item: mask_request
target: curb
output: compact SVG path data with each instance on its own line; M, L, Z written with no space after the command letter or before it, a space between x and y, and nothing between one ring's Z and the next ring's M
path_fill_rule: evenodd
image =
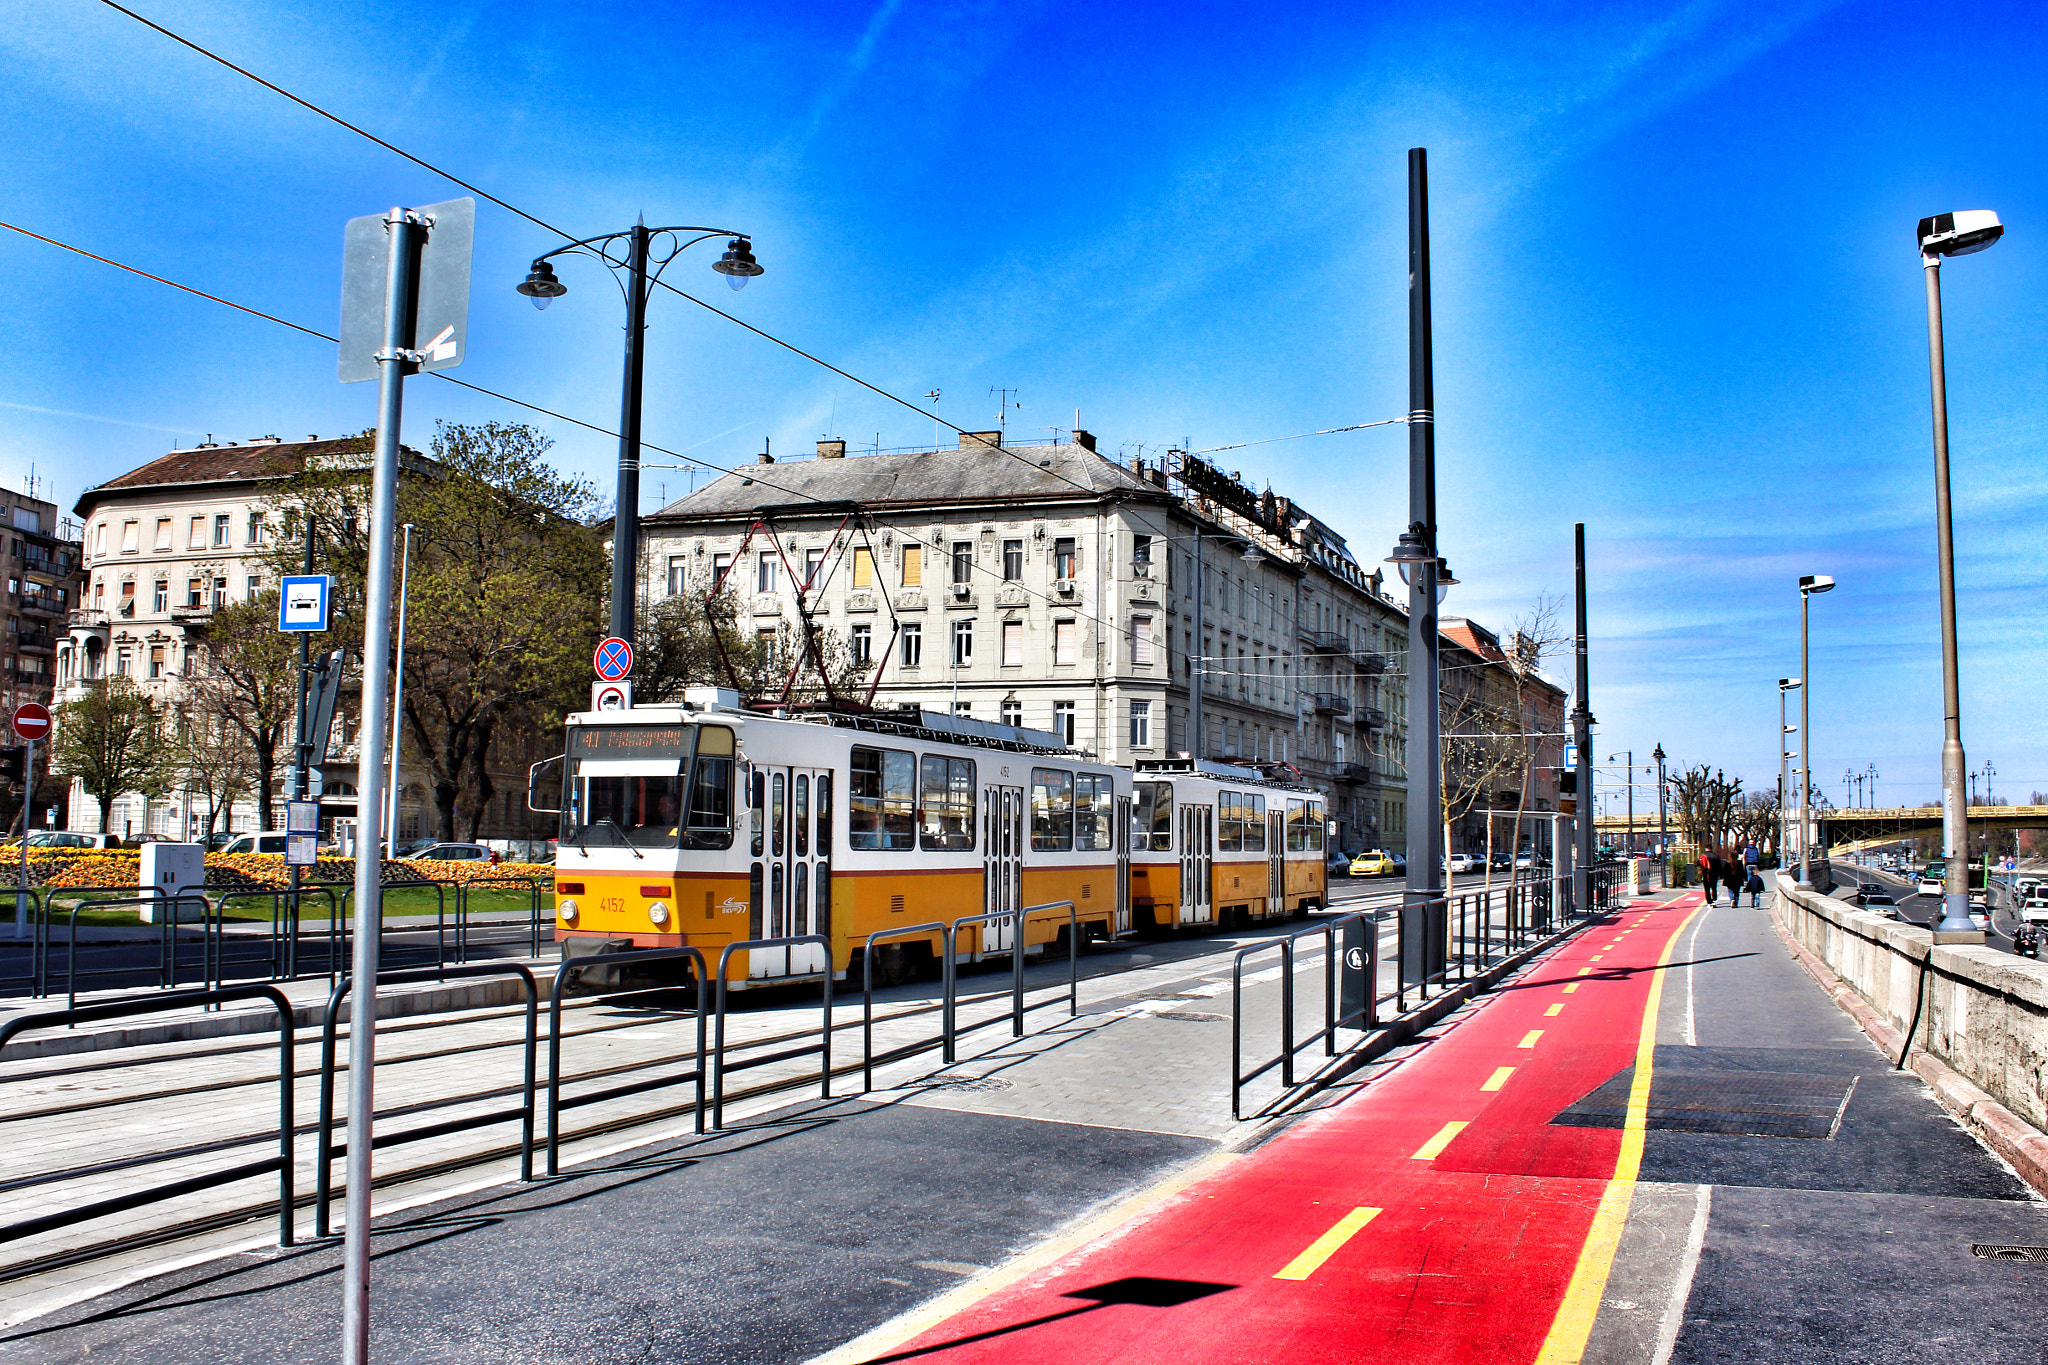
M1941 1105L2008 1164L2036 1192L2048 1196L2048 1138L1931 1053L1915 1048L1908 1058L1910 1069L1932 1090ZM1902 1035L1835 973L1790 935L1775 910L1771 916L1774 931L1832 1001L1853 1019L1895 1064L1904 1041Z

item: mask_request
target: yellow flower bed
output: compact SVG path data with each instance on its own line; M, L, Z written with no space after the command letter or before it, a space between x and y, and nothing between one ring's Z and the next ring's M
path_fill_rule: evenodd
M66 850L32 851L28 861L29 884L60 888L101 887L135 888L139 882L139 851L132 849L82 851ZM510 863L491 864L432 860L386 860L383 866L384 884L424 881L455 885L505 878L552 880L554 868L544 864ZM206 854L209 886L288 887L290 870L282 854ZM322 856L306 873L308 880L326 883L352 883L355 872L354 859ZM0 869L0 880L8 875Z

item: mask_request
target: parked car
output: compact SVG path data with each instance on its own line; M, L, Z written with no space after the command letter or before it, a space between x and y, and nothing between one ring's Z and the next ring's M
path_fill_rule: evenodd
M2037 884L2018 902L2018 916L2023 922L2036 924L2048 923L2048 887Z
M1326 877L1348 876L1352 860L1351 856L1340 851L1330 851L1326 858Z
M283 855L287 849L287 835L282 831L261 832L237 836L219 851L231 855L258 853Z
M68 848L117 848L122 846L119 836L108 834L86 834L63 831L40 830L29 832L26 837L29 847ZM21 847L22 839L18 837L7 842L6 847L17 848Z
M1400 866L1392 856L1381 850L1371 850L1359 854L1351 862L1347 872L1352 877L1371 876L1392 876Z
M1448 869L1451 874L1469 873L1483 870L1484 861L1480 856L1468 853L1455 853L1449 856Z
M399 841L393 848L389 856L402 859L420 856L424 851L437 845L440 841L430 836Z
M407 857L424 860L498 862L497 852L479 844L449 842L438 842Z
M198 840L204 847L207 852L221 852L239 836L229 831L216 831Z

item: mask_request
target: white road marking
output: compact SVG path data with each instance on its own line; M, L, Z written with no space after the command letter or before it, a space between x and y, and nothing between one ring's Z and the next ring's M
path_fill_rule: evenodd
M1701 1254L1711 1206L1711 1185L1700 1185L1696 1192L1694 1213L1682 1259L1681 1269L1661 1324L1652 1365L1668 1365L1675 1348L1676 1339L1683 1323L1684 1312Z

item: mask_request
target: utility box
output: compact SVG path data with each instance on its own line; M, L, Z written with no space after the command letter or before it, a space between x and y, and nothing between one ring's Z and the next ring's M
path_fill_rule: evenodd
M151 842L140 847L140 894L169 898L185 892L197 898L205 882L204 845L196 843L173 843ZM207 914L202 901L196 899L176 907L176 920L201 922ZM169 906L160 907L145 903L140 912L142 923L163 923L172 910Z

